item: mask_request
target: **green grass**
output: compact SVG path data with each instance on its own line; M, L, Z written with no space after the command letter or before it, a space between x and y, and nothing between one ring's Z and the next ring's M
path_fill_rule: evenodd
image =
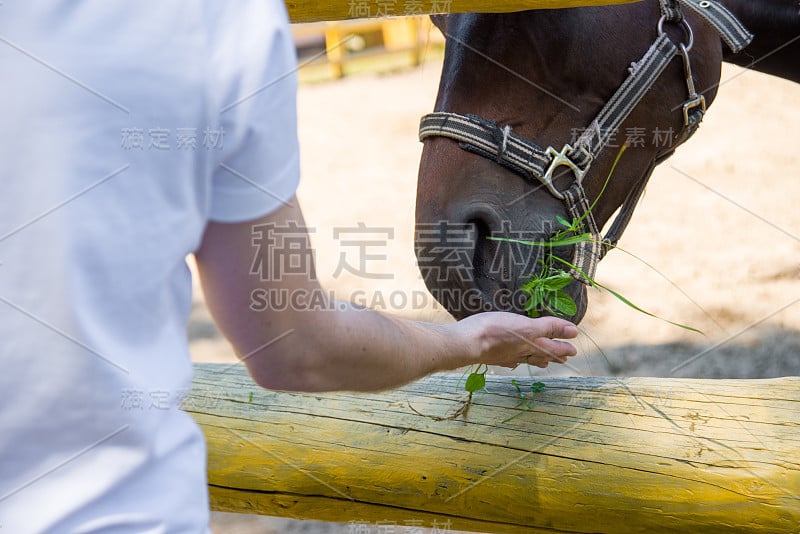
M569 272L579 272L590 286L600 291L606 291L628 307L642 314L665 322L685 330L704 335L699 329L663 318L642 308L620 293L600 283L572 263L554 254L553 250L559 247L572 246L589 242L595 242L591 234L582 231L584 220L595 207L602 196L627 146L626 144L620 150L598 196L584 215L569 221L557 215L557 222L561 227L549 240L541 242L497 237L488 237L491 240L544 248L544 253L537 263L537 268L519 288L527 298L525 304L525 310L529 317L540 317L540 309L556 317L568 318L577 314L577 305L573 298L566 292L566 287L575 280ZM480 366L474 370L470 369L464 388L470 395L485 388L485 377L488 367ZM630 252L614 247L637 259L652 269L676 287L677 285L647 262ZM604 352L598 347L598 351L608 360ZM689 299L696 305L696 301ZM517 383L517 390L521 393Z

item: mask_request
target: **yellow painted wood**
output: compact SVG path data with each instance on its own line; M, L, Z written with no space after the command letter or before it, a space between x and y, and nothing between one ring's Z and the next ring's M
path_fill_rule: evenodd
M402 18L394 18L383 21L382 28L383 41L385 48L389 51L408 50L412 50L419 53L421 47L420 32L420 22L418 17L406 17Z
M331 73L334 78L340 78L344 76L343 64L345 56L345 52L342 47L342 40L341 29L339 25L335 23L326 24L325 34L326 48L326 55L331 67Z
M494 0L329 0L324 2L305 0L285 0L291 21L297 23L327 21L386 16L403 16L440 13L487 12L505 13L535 9L549 9L631 3L639 0L505 0L501 2Z
M324 26L324 33L326 45L326 54L329 64L332 78L342 78L345 74L345 63L352 58L346 51L344 46L348 36L373 32L381 32L384 50L390 53L405 52L409 54L409 65L414 66L419 64L421 59L422 45L420 38L420 17L401 17L403 18L373 19L365 19L354 21L327 22Z
M255 386L241 366L197 365L194 387L185 405L202 427L209 444L209 478L212 506L220 510L332 521L386 522L401 525L408 521L448 523L451 529L485 532L615 532L791 533L800 530L800 378L720 381L679 379L549 378L532 411L517 407L516 392L507 377L488 377L488 393L477 394L465 420L442 420L462 407L465 397L458 389L458 375L436 375L394 391L377 394L301 394L268 392Z

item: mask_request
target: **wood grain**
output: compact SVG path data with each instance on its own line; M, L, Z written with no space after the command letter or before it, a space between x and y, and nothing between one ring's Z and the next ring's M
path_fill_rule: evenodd
M519 397L508 377L488 377L487 391L476 395L465 418L446 419L462 407L467 397L458 389L459 375L436 375L397 390L376 394L301 394L264 391L253 384L242 366L197 364L194 386L184 405L204 430L209 448L209 481L212 505L216 510L331 521L394 522L419 521L479 532L705 532L797 532L800 527L800 378L722 381L678 379L555 378L543 380L547 388L535 395L533 408L518 407Z

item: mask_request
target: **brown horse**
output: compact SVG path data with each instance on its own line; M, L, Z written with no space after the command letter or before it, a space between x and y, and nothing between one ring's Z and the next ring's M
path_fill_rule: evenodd
M492 240L496 236L546 242L566 221L583 220L580 232L591 232L595 246L563 246L554 254L571 262L591 258L580 266L594 265L603 254L599 232L622 206L607 247L611 247L622 232L654 166L665 159L694 131L706 107L715 99L723 59L800 82L800 10L794 0L730 0L722 3L756 35L743 51L731 50L749 42L742 33L739 44L723 38L701 11L719 9L717 2L689 0L649 0L622 6L535 11L512 14L468 14L433 17L447 39L442 77L433 117L424 119L420 137L425 140L418 182L416 250L420 268L430 291L457 319L490 308L522 312L525 298L516 289L542 263L542 248ZM605 122L600 118L616 112L613 101L627 82L652 64L651 47L667 47L670 51L659 75L642 92L628 91L620 98L630 109ZM586 311L586 280L578 269L566 290L578 305L570 319L578 323ZM671 4L679 9L678 18L667 17L664 10ZM565 193L581 181L580 199ZM717 19L729 20L727 10Z
M731 53L729 49L723 48L724 60L738 65L800 83L800 4L795 0L723 0L722 3L736 15L754 35L754 40L748 47L738 54Z

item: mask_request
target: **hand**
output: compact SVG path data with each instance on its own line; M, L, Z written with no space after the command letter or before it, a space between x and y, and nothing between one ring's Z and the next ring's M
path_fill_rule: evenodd
M208 306L223 332L243 359L256 383L268 389L300 391L377 391L399 386L431 373L482 363L512 367L525 362L545 368L549 362L563 362L576 351L570 344L551 339L576 337L576 328L565 321L552 318L532 319L507 313L485 313L457 323L429 324L388 316L369 310L357 311L349 307L328 309L293 307L279 313L265 313L252 307L251 295L256 291L313 294L322 290L311 269L307 276L263 277L252 275L253 228L264 225L305 227L299 203L294 198L284 206L258 220L235 223L209 222L196 258ZM300 252L311 254L310 244Z
M471 339L471 347L475 352L476 362L513 368L522 363L527 363L545 369L550 362L565 363L567 358L576 355L576 350L572 344L555 339L571 339L576 337L578 333L577 327L568 321L552 317L532 318L505 312L488 312L472 316L459 322L456 326Z

